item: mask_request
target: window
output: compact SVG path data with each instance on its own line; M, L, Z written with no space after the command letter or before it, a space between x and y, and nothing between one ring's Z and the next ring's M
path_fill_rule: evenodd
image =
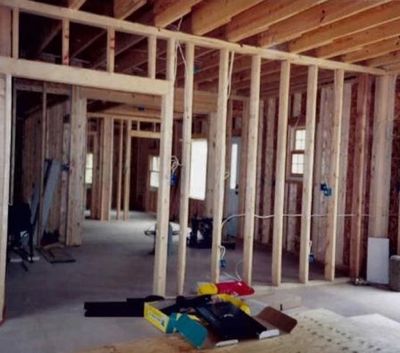
M85 183L88 185L92 185L93 181L93 153L87 153L86 160L85 180Z
M291 165L290 172L291 170L291 175L295 176L299 176L303 175L304 169L304 156L305 144L306 130L303 128L298 128L294 130L293 138L294 138L292 145L293 147L291 153Z
M150 186L153 188L157 188L159 187L159 183L160 163L160 157L158 156L151 156L150 159L150 171L149 169L150 175Z
M207 161L208 147L206 139L193 139L191 145L191 155L190 178L190 185L189 198L199 200L204 200L206 196L207 167Z
M230 176L230 179L229 186L231 190L235 190L236 188L237 183L238 165L238 148L239 146L237 142L233 142L235 143L232 143L231 156Z

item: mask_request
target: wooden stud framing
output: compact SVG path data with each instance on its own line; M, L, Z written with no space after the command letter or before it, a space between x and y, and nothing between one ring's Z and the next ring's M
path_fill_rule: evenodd
M299 279L301 283L307 283L309 276L309 261L310 245L311 223L312 205L313 187L314 153L317 99L318 81L318 67L310 65L308 74L307 95L306 128L306 138L304 158L303 188L302 205L301 233L300 242L300 256Z
M375 92L375 103L373 135L371 175L369 209L369 216L368 237L387 237L389 216L390 173L389 172L391 164L393 123L396 75L386 75L376 79Z
M124 120L120 119L119 128L118 149L118 162L117 183L117 190L116 211L116 216L117 220L121 220L121 210L122 192L122 188L123 166L123 151L124 129Z
M220 250L222 227L224 196L225 174L225 161L226 139L226 130L227 110L228 96L229 52L227 49L221 49L220 54L218 101L218 109L216 119L216 134L215 149L214 170L213 211L212 209L213 217L212 254L211 263L211 280L218 283L220 272Z
M263 214L263 206L261 202L263 186L264 181L262 177L262 169L264 153L263 153L265 133L265 117L264 100L260 100L259 109L259 120L258 129L259 133L258 138L257 154L257 158L256 187L256 193L255 204L256 202L255 212L258 216ZM262 223L262 219L257 219L257 222L255 219L255 227L254 236L257 241L261 241L262 236L260 231Z
M212 217L213 204L214 184L214 173L215 169L214 167L215 159L215 155L216 129L217 113L212 113L208 115L207 123L208 145L207 168L206 194L205 207L205 217Z
M102 165L100 169L102 174L101 193L100 191L101 199L101 221L110 221L110 215L112 195L112 183L113 161L113 152L114 120L111 118L105 118L103 122L103 130L101 142L101 150L102 156L101 163Z
M148 37L148 77L154 79L156 78L156 71L157 51L157 37L153 35L152 35Z
M239 214L244 214L245 212L246 179L247 167L247 154L248 142L249 120L249 101L248 99L243 102L243 106L241 114L241 126L240 145L239 152L240 150L239 173L238 189L239 195ZM237 236L243 239L244 229L244 218L239 216L238 221L237 232L238 232Z
M8 227L7 229L8 221L9 185L10 161L11 130L12 110L12 78L8 75L0 75L0 151L1 149L0 158L0 322L4 319L5 295L5 281L7 249Z
M13 8L12 30L12 57L16 59L18 59L19 55L19 15L20 17L19 9L15 8L14 10Z
M131 137L130 133L132 128L132 123L131 119L126 121L125 142L125 151L124 174L124 194L123 205L124 219L126 222L129 218L130 204L130 193L131 171Z
M62 64L65 65L69 65L70 61L69 47L70 39L70 24L69 20L65 19L63 19L62 24Z
M339 185L341 133L342 122L343 102L344 74L344 70L336 70L334 74L334 108L332 126L332 143L331 156L329 186L332 190L328 205L327 225L325 251L325 280L333 281L335 277L335 266L337 229L338 221L338 205Z
M279 98L279 107L278 130L277 144L276 161L275 191L274 210L273 235L272 269L272 283L275 287L281 285L282 268L282 248L283 226L284 201L285 187L286 159L287 139L288 117L289 90L290 80L290 64L287 60L281 63L281 74Z
M100 184L100 157L99 142L101 133L100 128L100 124L101 120L96 118L95 124L96 128L96 132L93 136L93 177L91 193L91 204L90 215L92 219L100 219L99 211L100 197L100 190L99 192Z
M232 160L232 140L233 118L233 100L229 98L228 105L227 115L226 132L226 147L227 145L226 151L225 168L229 173L229 177L225 181L224 205L224 219L230 215L228 206L230 197L229 198L230 182L230 175ZM223 234L227 233L226 227L223 229L224 233ZM209 146L210 149L210 143ZM210 198L211 200L211 195Z
M350 123L352 99L352 81L344 82L342 120L341 132L340 159L339 178L338 191L339 189L338 198L338 221L337 229L336 252L336 262L337 266L343 266L343 255L345 244L345 227L348 217L340 216L346 214L346 197L347 189L346 185L348 172L348 155L350 140Z
M36 219L36 242L37 246L40 246L41 239L44 231L42 222L43 220L43 212L44 190L45 167L46 151L46 145L47 117L47 98L46 83L43 83L42 100L42 112L40 122L40 137L41 139L39 156L40 170L38 177L39 196L38 211L38 216Z
M191 151L192 119L193 88L194 70L194 55L195 49L193 44L186 44L185 53L185 71L185 110L183 118L182 156L180 199L180 212L179 216L180 226L179 247L178 258L178 266L177 291L178 295L182 295L184 290L185 271L186 261L186 240L188 224L189 210L190 173Z
M270 49L266 49L222 41L222 40L198 36L176 31L172 31L116 19L108 17L71 9L54 6L27 0L0 0L0 5L12 8L19 8L25 12L31 13L61 20L65 18L78 23L105 29L111 28L122 32L145 36L154 35L159 38L168 39L174 39L181 42L191 42L195 45L207 48L222 49L233 51L238 54L251 55L260 55L263 59L278 60L290 60L293 64L304 65L317 65L322 68L331 69L342 69L347 71L369 73L379 75L385 74L384 70L317 58Z
M367 152L367 145L368 119L369 107L371 95L371 78L367 75L360 75L358 80L357 101L357 116L355 132L355 145L354 162L353 185L352 212L353 216L351 220L350 245L350 277L353 279L359 278L360 274L361 258L361 245L363 225L363 213L365 209L366 195L366 180Z
M264 184L263 207L263 215L272 215L273 209L272 199L274 178L273 172L274 156L275 149L274 148L276 116L276 97L268 97L267 104L266 123L267 127L266 134L266 146L264 176ZM262 243L270 243L270 236L272 225L272 219L267 218L263 220Z
M108 28L107 33L107 71L111 73L114 72L115 60L115 29L111 28Z
M85 184L86 139L87 136L86 131L87 124L86 109L86 99L82 97L79 87L73 86L71 100L71 116L70 120L71 132L70 154L68 194L68 204L67 233L66 240L67 245L72 246L81 245L82 240L81 231L81 225L84 215Z
M11 139L11 149L10 172L10 194L9 192L10 203L14 203L14 199L15 169L15 163L16 135L17 112L17 88L14 80L12 87L12 113L11 134L12 132Z
M166 287L168 229L169 219L170 183L172 144L173 123L174 103L174 90L176 51L176 41L170 38L167 43L167 77L169 88L167 94L162 97L162 118L160 148L160 176L157 205L157 227L155 249L154 276L153 277L153 293L160 295L165 295Z
M260 98L260 81L261 59L260 55L252 57L251 82L251 90L249 106L248 136L247 159L247 163L245 199L245 208L244 231L243 237L244 241L243 268L243 279L251 286L252 278L253 250L254 236L255 210L256 188L257 160L258 133L260 109L259 110Z

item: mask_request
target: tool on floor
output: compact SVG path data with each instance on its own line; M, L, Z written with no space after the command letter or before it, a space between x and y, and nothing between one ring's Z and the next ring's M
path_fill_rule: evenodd
M268 329L263 325L250 316L245 313L230 302L221 301L223 302L211 303L195 307L196 311L202 319L206 321L212 331L222 340L221 345L225 341L248 339L256 338L261 339L268 337L267 333Z
M249 286L246 282L242 281L230 281L226 282L214 283L209 282L205 283L200 283L198 286L198 294L201 295L207 294L211 295L220 294L226 294L243 296L247 295L251 295L255 292L253 288Z
M153 295L143 298L127 298L126 301L118 301L96 302L84 302L85 317L143 317L144 313L144 305L146 302L159 301L164 300L164 298L160 296Z
M33 262L34 257L33 242L33 227L31 223L31 210L28 203L19 203L15 203L9 207L8 220L8 230L7 253L7 260L11 262L11 254L12 252L19 256L21 265L28 272L28 268L25 262Z

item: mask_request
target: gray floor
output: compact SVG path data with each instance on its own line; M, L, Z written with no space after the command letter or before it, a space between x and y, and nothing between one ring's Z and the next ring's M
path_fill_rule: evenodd
M106 223L86 221L84 225L84 243L81 247L70 249L71 254L76 258L77 263L51 265L42 259L29 267L29 272L24 272L18 264L9 264L7 271L7 306L6 321L0 328L0 352L15 353L71 353L90 347L160 334L142 319L126 318L84 318L83 313L83 302L91 300L122 300L128 297L151 294L153 262L153 258L149 253L153 244L151 238L144 236L143 231L154 223L154 216L135 213L129 222L114 222ZM349 284L314 286L278 290L284 293L290 293L301 296L305 307L330 309L342 315L349 316L371 313L380 313L400 322L400 294L370 287L356 287ZM198 250L188 249L188 262L186 290L189 293L198 281L208 281L209 277L210 250ZM255 256L254 281L259 284L268 284L271 259L269 249L256 249ZM284 282L295 282L297 274L297 259L286 255L284 257ZM234 274L240 267L241 249L227 252L227 273ZM175 289L176 255L172 255L168 262L168 293L173 294ZM311 266L312 279L322 279L322 273L320 268Z

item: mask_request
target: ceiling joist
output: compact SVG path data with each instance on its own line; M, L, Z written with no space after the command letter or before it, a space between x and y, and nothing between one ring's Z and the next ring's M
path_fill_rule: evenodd
M209 0L203 2L192 11L191 21L192 23L192 33L198 35L202 35L211 31L229 22L233 17L257 4L263 0L214 0L210 1Z
M260 34L258 38L258 44L262 47L270 47L293 39L306 32L353 15L376 5L376 1L374 0L355 1L351 0L345 1L330 0L328 1L280 22L274 24L266 31Z
M338 38L354 33L400 18L400 2L396 1L388 3L387 0L375 1L375 5L368 9L360 13L328 25L323 26L312 31L306 33L299 37L288 42L288 51L296 53L303 52L329 43Z

